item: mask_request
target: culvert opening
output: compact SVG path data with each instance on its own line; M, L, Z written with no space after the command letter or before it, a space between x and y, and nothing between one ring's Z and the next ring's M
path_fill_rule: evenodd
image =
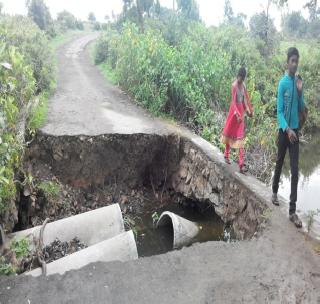
M48 217L51 222L114 204L119 204L127 230L132 229L135 235L138 252L140 257L164 253L173 249L173 227L168 225L155 229L156 221L164 211L169 211L197 224L200 231L192 242L223 241L228 242L251 237L258 228L265 208L249 189L244 188L238 180L231 176L209 158L188 139L173 135L154 135L150 134L85 136L53 136L38 134L27 151L25 162L26 171L32 178L33 182L28 191L23 191L19 219L24 219L17 223L16 228L20 230L39 225Z
M235 236L230 225L225 224L215 212L213 207L206 203L188 199L178 196L175 201L168 202L165 206L154 204L146 204L142 213L133 216L132 221L132 227L135 231L139 256L144 257L165 253L169 251L181 249L183 246L174 247L174 231L172 221L167 217L162 225L157 227L157 223L161 215L165 212L171 212L175 215L192 222L199 228L199 232L184 246L189 246L195 243L201 243L211 241L221 241L230 242L236 240Z

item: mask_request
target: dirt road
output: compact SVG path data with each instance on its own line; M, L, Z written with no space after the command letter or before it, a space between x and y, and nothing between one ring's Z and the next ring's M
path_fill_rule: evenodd
M50 101L47 122L41 130L45 133L55 135L96 135L110 133L130 134L135 133L150 133L159 132L165 128L159 121L152 118L144 111L129 101L128 97L120 90L116 87L108 84L97 68L92 63L88 53L88 44L97 37L96 33L76 39L59 49L58 54L58 82L56 92Z

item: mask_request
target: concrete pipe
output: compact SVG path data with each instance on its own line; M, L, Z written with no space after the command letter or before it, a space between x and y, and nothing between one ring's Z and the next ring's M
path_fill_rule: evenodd
M61 275L68 271L78 269L95 262L123 261L134 260L138 258L137 248L133 232L132 231L128 231L112 238L98 243L82 250L60 259L52 262L46 265L47 269L47 275L57 274ZM38 268L24 274L36 277L42 274L42 268Z
M174 237L173 238L173 249L177 249L191 244L196 235L199 233L199 228L196 223L192 222L177 215L171 212L166 211L162 213L157 223L157 227L169 225L172 225Z
M89 246L113 237L125 231L121 210L119 204L114 204L109 206L101 208L63 219L49 223L45 226L43 237L43 245L45 246L51 244L57 237L61 242L70 241L77 236L81 242L82 242ZM18 232L11 235L9 239L19 239L27 237L30 239L30 247L33 248L33 239L38 239L39 237L41 226L38 226L33 228Z

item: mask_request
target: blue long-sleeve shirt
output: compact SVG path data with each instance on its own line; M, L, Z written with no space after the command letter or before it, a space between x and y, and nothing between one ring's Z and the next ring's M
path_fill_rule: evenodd
M287 74L280 80L278 88L277 107L277 113L278 123L279 129L285 131L288 127L292 129L299 129L299 112L303 110L305 105L304 100L304 92L302 91L301 97L299 97L296 83L297 81L297 77L292 77Z

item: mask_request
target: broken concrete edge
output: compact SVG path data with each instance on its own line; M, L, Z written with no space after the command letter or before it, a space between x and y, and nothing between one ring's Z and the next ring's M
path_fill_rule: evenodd
M125 231L122 213L119 204L115 204L73 216L52 222L49 222L44 229L43 240L43 245L45 246L50 244L57 238L63 242L68 242L76 237L88 246L90 246L113 237L124 232ZM9 236L9 240L19 240L25 238L29 238L30 249L33 249L35 245L33 240L38 240L41 228L41 226L37 226L32 228L14 233Z
M165 181L167 186L187 198L212 204L216 212L225 223L232 225L236 238L240 240L252 238L263 227L270 217L273 209L271 202L271 192L266 185L260 182L255 177L239 174L235 165L224 164L223 155L218 149L202 138L186 130L170 128L156 134L143 133L129 134L122 134L118 133L95 135L61 135L57 136L39 133L27 153L30 161L35 160L49 167L53 174L63 182L77 188L109 185L116 177L118 186L122 184L126 187L139 187L152 176L153 185L161 185Z
M173 228L173 249L178 249L191 244L196 236L199 232L199 228L197 224L173 213L168 211L162 213L157 223L157 227L165 226L171 224Z
M105 262L118 261L123 262L138 259L138 254L135 240L133 232L130 230L107 240L103 241L62 258L52 262L46 265L47 269L47 276L57 274L61 275L71 270L75 270L96 262ZM38 268L26 273L24 275L37 277L42 275L42 268Z
M200 137L189 133L187 136L183 135L180 140L183 148L183 154L180 158L179 168L173 179L173 186L176 191L187 197L208 201L213 204L216 212L222 219L226 223L231 223L237 239L251 239L257 232L269 218L273 207L271 203L271 194L267 186L252 176L239 174L237 166L225 164L222 153L218 149L208 142Z

